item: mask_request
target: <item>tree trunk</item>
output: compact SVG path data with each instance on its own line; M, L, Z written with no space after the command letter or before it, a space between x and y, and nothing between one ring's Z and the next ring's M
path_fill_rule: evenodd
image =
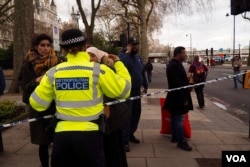
M140 41L139 39L140 45L140 54L144 63L146 63L148 58L148 51L149 53L148 46L147 31L146 14L146 10L145 8L146 0L139 0L137 1L139 12L140 12L139 29L139 35Z
M86 36L87 43L88 42L92 44L93 44L93 28L90 26L85 26Z
M14 0L14 29L13 33L14 45L13 66L13 79L9 89L9 93L17 93L19 92L18 79L19 72L22 65L23 59L31 45L31 41L34 31L34 17L33 12L34 14L33 4L33 0Z

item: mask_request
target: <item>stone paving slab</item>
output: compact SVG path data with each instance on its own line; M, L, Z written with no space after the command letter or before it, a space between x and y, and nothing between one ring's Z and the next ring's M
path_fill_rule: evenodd
M236 135L231 134L227 134L217 133L218 134L214 134L222 141L223 141L224 144L250 144L250 141L247 137L247 136L239 134L234 134Z
M170 142L171 136L169 135L164 135L160 134L160 131L159 130L145 129L147 130L143 130L143 138L145 143L168 143Z
M192 136L191 143L199 145L197 144L207 144L214 145L223 144L223 142L216 136L209 131L207 131L204 133L199 133L198 131L198 133L195 131L193 131Z
M32 155L16 154L5 154L1 156L0 157L0 161L1 167L39 167L40 165L40 163L38 155Z
M148 167L147 163L147 159L145 158L135 158L127 157L128 165L130 167Z
M161 157L173 157L171 158L178 157L195 158L200 158L202 157L198 150L194 148L193 149L193 150L189 152L187 151L182 150L177 148L177 144L176 143L172 143L168 142L170 143L158 144L154 144L155 155L156 158ZM194 147L192 146L194 146L190 141L190 146Z
M130 145L131 151L127 153L127 157L132 157L141 158L146 157L144 158L151 157L155 157L155 153L154 148L152 143L144 143L136 144L130 143Z
M183 157L167 158L147 158L147 167L188 167L186 166L195 167L199 167L199 166L195 159L191 158L186 158L185 156Z
M200 143L199 145L195 145L195 147L199 152L200 153L202 158L221 158L221 150L216 146L218 145L203 144L201 145Z

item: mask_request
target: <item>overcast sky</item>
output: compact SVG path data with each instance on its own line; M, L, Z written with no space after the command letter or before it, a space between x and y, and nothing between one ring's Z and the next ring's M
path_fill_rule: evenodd
M167 45L168 44L174 46L181 45L188 48L190 47L190 33L192 38L192 47L201 50L208 48L209 50L212 46L216 51L220 48L226 49L233 48L233 26L234 28L233 20L234 16L230 15L230 4L230 0L214 0L213 9L210 14L204 15L199 13L189 16L182 15L177 17L178 16L169 16L165 19L165 23L160 32L159 33L155 33L154 38L159 40L163 44ZM235 48L238 48L240 43L242 49L243 48L249 46L250 36L250 21L243 19L241 15L237 15L235 18ZM75 3L75 1L61 0L55 0L57 7L58 16L67 21L69 19L70 11L72 7ZM87 1L83 1L83 6L87 5ZM226 17L226 13L229 13L229 17ZM250 11L248 15L250 18ZM75 9L77 9L76 4Z

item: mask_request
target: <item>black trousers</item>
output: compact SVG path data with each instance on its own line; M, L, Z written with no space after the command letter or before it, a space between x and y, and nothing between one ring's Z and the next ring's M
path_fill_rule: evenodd
M49 144L45 145L39 145L39 156L42 167L49 167L49 149L48 151Z
M135 99L137 100L127 101L127 104L129 108L129 112L131 117L128 120L123 129L123 139L125 144L127 144L129 140L130 137L134 134L137 129L139 122L141 114L141 99ZM140 89L132 89L131 92L130 97L139 96L141 95Z
M198 85L200 86L196 86L194 87L198 102L200 108L203 108L205 104L204 99L204 92L203 94L204 85Z
M55 133L52 152L51 165L53 167L71 167L69 166L76 167L80 166L93 167L106 167L106 165L103 146L103 136L97 131L87 131L83 132L79 131L70 131L68 132L61 132Z
M106 163L107 167L128 167L125 150L124 149L124 144L122 136L122 130L116 130L118 131L114 131L109 134L105 134L104 137L104 147Z

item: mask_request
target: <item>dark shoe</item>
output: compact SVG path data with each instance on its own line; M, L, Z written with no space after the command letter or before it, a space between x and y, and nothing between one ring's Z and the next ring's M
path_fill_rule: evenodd
M175 138L171 138L171 143L177 143L177 140Z
M177 147L186 151L192 151L192 146L191 148L187 142L181 142L183 143L179 143L178 142Z
M124 145L124 148L125 152L130 152L130 148L129 145Z
M205 105L199 105L199 107L201 110L204 106Z
M129 140L129 141L133 143L138 144L140 143L140 140L135 137L136 136L131 136Z
M197 109L200 110L204 109L204 105L203 107L197 106Z

